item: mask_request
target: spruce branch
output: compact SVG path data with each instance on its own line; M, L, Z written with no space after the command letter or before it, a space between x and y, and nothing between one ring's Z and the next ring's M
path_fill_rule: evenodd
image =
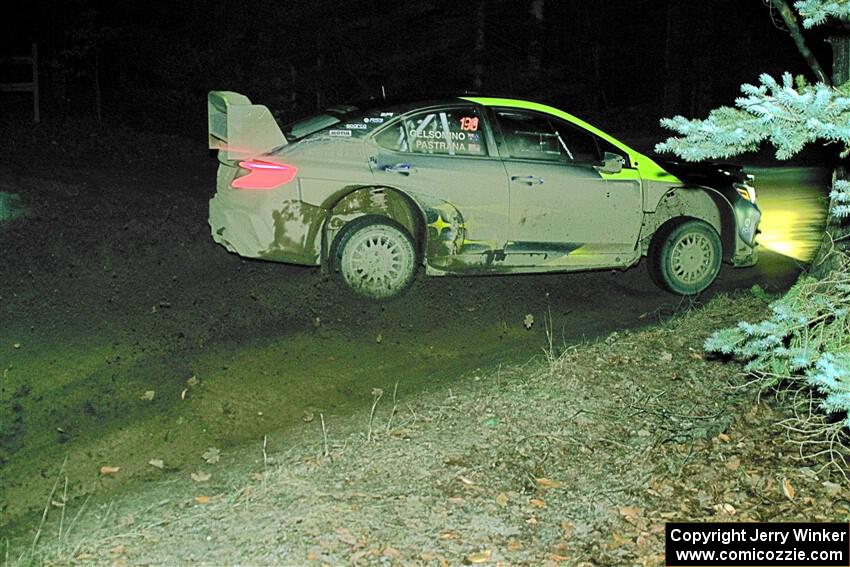
M663 126L681 135L657 144L655 150L661 153L669 152L689 161L726 157L757 150L764 141L775 147L777 159L787 159L800 151L805 145L819 140L843 145L845 153L850 145L850 97L844 88L835 88L823 83L795 85L791 74L784 73L781 84L768 74L760 75L760 85L745 84L741 88L743 96L735 100L736 108L722 107L712 110L706 119L689 119L679 116L660 120Z
M836 180L830 195L830 202L831 204L830 215L840 221L846 219L850 218L850 183L846 180Z
M798 0L793 4L803 18L803 26L806 28L811 28L825 23L827 19L832 18L846 22L850 22L850 0Z

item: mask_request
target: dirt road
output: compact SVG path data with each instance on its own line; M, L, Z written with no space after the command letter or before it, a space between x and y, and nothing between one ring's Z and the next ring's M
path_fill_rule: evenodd
M96 168L59 157L36 170L22 165L0 168L0 189L20 194L31 216L0 228L0 525L11 534L25 528L43 504L64 461L70 483L68 493L76 498L93 493L103 497L160 474L148 461L161 459L167 470L189 469L209 446L223 448L258 439L312 416L342 414L353 404L368 401L375 386L391 392L395 384L407 396L430 387L450 388L452 379L477 368L525 360L540 352L551 336L556 347L621 329L656 322L688 304L652 285L642 265L629 271L539 276L460 279L420 278L406 296L387 304L373 304L356 299L312 269L241 260L211 242L206 222L206 205L213 188L215 161L203 154L153 162L143 155ZM744 270L725 269L712 292L761 286L770 292L784 289L796 279L798 261L764 250L758 267ZM822 172L804 177L814 193L824 183ZM121 467L117 474L99 475L101 466ZM791 173L771 180L787 187ZM770 184L759 187L768 196ZM526 315L535 321L527 329Z

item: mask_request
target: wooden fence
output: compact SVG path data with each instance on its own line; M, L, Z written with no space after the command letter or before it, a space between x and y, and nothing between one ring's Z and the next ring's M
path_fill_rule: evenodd
M33 114L35 123L40 123L40 118L38 58L37 44L33 43L31 47L31 54L24 56L0 56L0 65L26 65L32 68L32 80L29 82L22 82L0 83L0 92L31 92L33 97Z

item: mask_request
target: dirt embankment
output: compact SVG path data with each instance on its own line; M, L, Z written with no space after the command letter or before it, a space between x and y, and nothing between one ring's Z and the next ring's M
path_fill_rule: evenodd
M123 564L410 564L451 564L468 563L604 565L662 565L665 521L815 521L846 517L850 510L844 481L820 461L802 462L775 422L787 410L771 401L758 403L752 389L740 388L740 366L703 359L701 344L711 329L764 313L765 303L749 295L733 298L722 297L665 325L637 332L624 331L523 366L468 374L445 388L413 396L401 382L396 389L373 390L351 412L310 414L283 438L276 434L214 456L198 454L193 471L154 470L159 479L103 505L74 505L65 510L52 506L35 552L38 559Z

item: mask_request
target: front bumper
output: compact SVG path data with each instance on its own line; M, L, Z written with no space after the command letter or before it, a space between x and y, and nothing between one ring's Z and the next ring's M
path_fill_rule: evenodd
M741 198L734 206L734 212L737 229L735 240L735 251L731 259L732 264L737 267L747 267L755 265L758 260L758 246L756 242L756 237L762 214L757 206Z
M741 198L734 206L735 219L738 231L738 237L745 243L749 245L755 245L755 241L761 217L761 211L757 206Z

